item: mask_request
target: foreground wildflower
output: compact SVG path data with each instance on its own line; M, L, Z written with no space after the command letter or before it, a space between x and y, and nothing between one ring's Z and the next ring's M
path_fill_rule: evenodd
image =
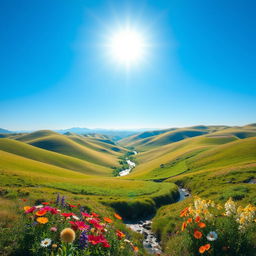
M137 246L133 246L133 248L134 252L138 252L139 250L139 248Z
M100 244L104 247L106 248L111 246L109 244L108 242L104 236L102 235L96 236L92 235L88 235L88 239L89 243L94 244L92 245Z
M114 222L110 219L111 218L105 217L103 218L105 222L110 223Z
M75 239L76 235L73 229L69 228L66 228L62 230L60 234L60 237L63 242L72 243Z
M79 247L80 249L84 249L88 244L88 238L87 231L82 231L79 238Z
M51 239L47 238L43 240L42 240L40 244L42 248L43 247L48 247L51 243L52 242Z
M212 247L211 246L208 242L208 244L204 245L205 249L208 250Z
M72 221L69 221L70 225L71 223L72 229L76 230L75 231L79 229L79 230L83 230L87 229L87 231L90 227L91 226L87 225L82 221L74 221L76 222Z
M196 230L194 232L194 236L196 239L200 239L202 237L202 233L200 231Z
M116 236L117 235L119 240L123 238L124 236L125 238L125 234L119 230L117 230L116 232Z
M29 206L24 206L23 208L26 213L31 207Z
M52 227L51 226L50 231L55 232L57 232L57 227Z
M206 249L205 250L205 246L200 246L199 249L199 253L203 254L204 253Z
M188 218L187 223L189 223L187 224L192 223L193 219L192 218Z
M36 215L39 216L44 216L47 212L47 210L43 209L44 210L40 210L36 212Z
M181 230L184 231L187 225L187 222L183 222L182 225L182 226Z
M122 217L116 213L114 214L115 218L116 218L120 220L122 220Z
M217 233L213 231L212 231L208 233L207 237L206 237L208 241L215 241L218 237Z
M198 223L198 226L201 228L205 228L206 226L206 224L202 222Z
M184 209L183 209L180 214L180 217L188 216L189 208L188 207Z
M39 217L35 220L39 223L42 224L44 224L48 223L49 219L48 221L48 218L44 217Z

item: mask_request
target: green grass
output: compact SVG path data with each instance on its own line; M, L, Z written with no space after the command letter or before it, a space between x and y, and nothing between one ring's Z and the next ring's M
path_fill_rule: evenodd
M165 206L177 200L177 188L175 184L182 185L191 190L192 194L222 202L231 197L243 204L249 203L256 204L256 184L248 184L244 182L256 176L256 147L255 126L250 126L232 128L220 126L200 126L184 129L166 130L162 132L148 132L135 135L121 141L121 145L129 145L140 151L138 155L133 156L136 166L128 176L120 177L112 177L113 166L119 167L119 160L125 158L128 150L104 137L96 135L90 136L84 136L73 134L62 135L49 131L41 131L0 139L0 195L6 199L14 200L24 197L34 199L39 197L52 198L59 192L68 196L73 201L81 200L88 203L88 207L111 210L111 207L127 219L135 219L150 214L156 214L153 225L154 229L162 240L163 245L166 250L170 243L171 235L176 230L180 220L178 216L179 211L192 200L191 198L179 203ZM158 179L164 179L164 182L152 182Z
M75 142L64 135L50 135L52 136L47 136L38 138L28 142L30 143L28 144L41 148L52 151L84 160L97 164L109 167L117 165L117 157L114 155L106 154L106 153L91 149Z
M103 176L101 175L109 176L111 175L112 169L89 162L79 159L61 154L50 151L35 147L26 143L10 139L0 139L0 150L1 150L27 158L41 162L72 170L80 172L91 175L98 175Z

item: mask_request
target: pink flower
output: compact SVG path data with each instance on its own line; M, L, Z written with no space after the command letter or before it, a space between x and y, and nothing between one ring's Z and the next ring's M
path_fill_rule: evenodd
M56 227L52 227L51 226L50 231L55 232L57 232L57 228Z
M37 208L34 206L25 211L27 213L31 213Z
M77 230L77 229L82 230L91 228L90 227L90 226L85 224L83 221L74 221L76 222L72 221L69 221L70 225L71 223L72 229Z
M81 213L84 217L88 218L93 217L91 215L87 213L81 212Z

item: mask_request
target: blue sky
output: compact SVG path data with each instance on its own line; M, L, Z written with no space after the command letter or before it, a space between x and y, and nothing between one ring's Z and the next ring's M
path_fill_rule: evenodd
M256 121L256 21L255 16L256 4L255 0L206 0L110 1L84 0L1 0L0 5L0 127L13 130L28 129L49 129L74 127L105 128L154 128L208 124L242 125ZM150 46L146 49L147 53L142 62L130 67L129 72L124 66L113 61L107 54L104 45L110 34L128 22L135 29L142 32Z

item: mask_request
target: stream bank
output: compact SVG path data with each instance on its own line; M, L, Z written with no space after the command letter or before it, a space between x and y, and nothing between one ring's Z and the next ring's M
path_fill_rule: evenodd
M152 223L152 218L154 217L153 215L146 218L145 219L135 222L126 222L126 225L131 229L136 232L141 234L144 236L143 243L144 248L151 254L161 254L162 252L160 242L152 231L151 227ZM184 188L179 188L179 198L177 202L181 201L190 196L190 194L188 190Z

